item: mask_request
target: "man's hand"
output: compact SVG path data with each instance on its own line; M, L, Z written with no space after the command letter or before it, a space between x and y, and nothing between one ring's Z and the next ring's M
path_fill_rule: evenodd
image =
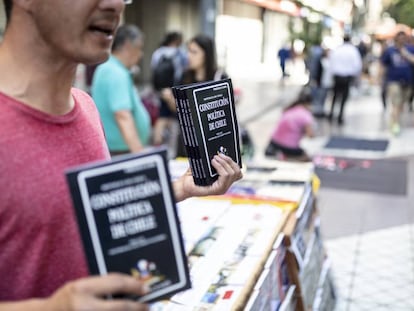
M149 310L147 305L132 300L124 299L104 299L105 296L119 294L129 294L141 296L148 291L142 283L133 277L116 273L112 273L105 276L98 276L81 279L68 283L53 294L50 298L46 300L46 305L43 311L75 311L98 310L116 311L121 310L129 310L140 311Z
M221 154L213 156L212 165L215 168L219 176L217 180L210 186L195 186L192 174L189 168L186 173L173 183L176 200L181 201L193 196L200 196L217 195L225 193L232 183L242 178L242 173L240 167L230 157Z
M145 311L149 310L148 305L128 299L105 299L106 296L120 294L141 296L149 292L144 284L135 278L124 274L115 273L111 273L105 276L97 276L84 278L72 281L67 283L60 288L51 296L45 299L33 299L7 303L0 303L0 311L75 311L90 311L94 310L117 311L125 310L134 311Z
M401 55L405 58L411 63L414 63L414 54L411 53L406 47L402 47L400 50Z

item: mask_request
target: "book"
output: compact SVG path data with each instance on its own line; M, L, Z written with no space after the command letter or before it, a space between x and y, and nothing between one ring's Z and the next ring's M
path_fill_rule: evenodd
M104 275L111 272L119 272L136 276L148 285L150 292L142 297L128 297L144 302L153 302L170 296L191 286L186 256L167 164L167 153L165 148L156 148L144 153L114 157L111 161L88 164L68 170L66 174L90 271L94 275Z
M210 162L216 154L221 153L225 154L232 158L242 168L239 133L239 129L237 121L232 84L230 78L217 81L213 81L177 86L172 88L176 103L178 117L185 147L186 149L195 184L200 185L210 185L218 178L218 174Z

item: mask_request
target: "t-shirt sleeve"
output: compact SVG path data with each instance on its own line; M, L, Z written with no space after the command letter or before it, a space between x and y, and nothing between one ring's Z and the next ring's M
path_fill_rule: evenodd
M306 110L306 108L304 108L300 113L300 122L302 127L305 128L305 127L313 124L314 123L314 119L310 111Z
M124 73L117 72L112 75L107 82L107 90L108 100L110 107L111 111L115 112L122 110L132 110L132 105L133 105L131 96L130 91L130 84L129 77Z

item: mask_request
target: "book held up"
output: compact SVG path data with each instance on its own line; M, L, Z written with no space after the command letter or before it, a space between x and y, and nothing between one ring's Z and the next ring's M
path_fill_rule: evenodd
M195 184L204 186L210 185L219 177L211 162L215 154L222 153L230 157L242 168L239 137L239 131L236 114L232 84L230 79L223 80L205 82L173 87L173 92L176 102L177 112L184 143L193 175Z
M151 292L141 297L128 297L144 302L150 302L169 297L173 294L190 287L187 260L184 250L180 227L166 159L167 155L165 148L158 148L146 153L116 157L111 161L89 164L69 170L66 174L90 271L94 275L102 275L112 272L119 272L129 274L139 278L149 286Z

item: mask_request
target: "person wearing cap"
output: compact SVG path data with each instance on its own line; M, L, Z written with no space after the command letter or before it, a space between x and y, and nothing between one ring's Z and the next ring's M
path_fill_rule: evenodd
M98 112L92 99L85 93L72 87L78 63L90 64L101 63L109 57L114 36L125 5L125 0L75 0L67 1L45 0L3 0L8 19L3 41L0 46L0 193L0 303L0 311L23 311L132 310L148 310L148 306L133 300L121 299L110 300L104 298L114 294L143 295L147 290L144 285L132 276L114 273L103 276L89 276L87 265L64 173L68 168L94 161L110 160L110 156ZM211 160L220 177L211 187L199 187L195 185L190 170L173 183L176 200L182 200L190 196L224 193L233 182L241 177L241 172L237 164L228 157L221 155Z
M286 107L282 113L281 117L274 129L269 143L265 151L265 156L275 156L281 153L282 159L298 161L310 161L310 158L305 151L305 150L300 147L300 143L303 137L313 137L315 134L315 122L311 111L312 99L310 88L305 87L300 93L296 100Z

